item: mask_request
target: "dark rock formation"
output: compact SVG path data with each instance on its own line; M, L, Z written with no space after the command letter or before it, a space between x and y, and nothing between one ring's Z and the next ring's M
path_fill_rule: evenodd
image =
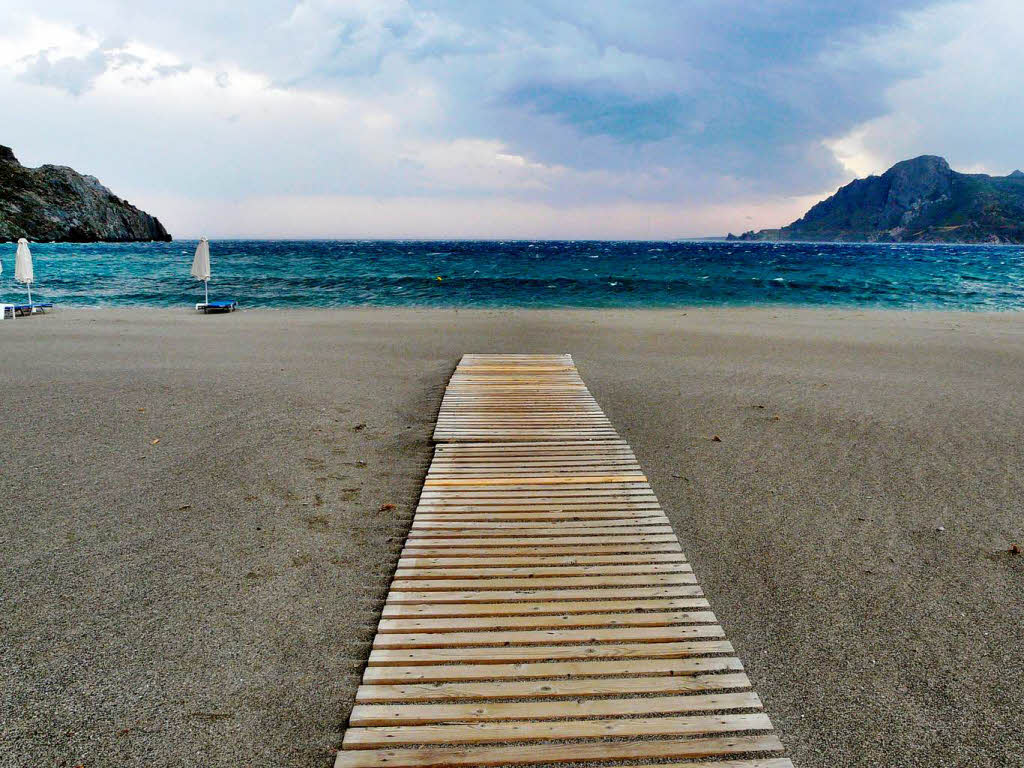
M0 146L0 241L14 241L23 236L33 241L60 241L81 242L170 241L171 237L158 220L116 196L94 177L80 174L69 167L46 165L34 169L21 166L9 147Z
M810 209L804 217L781 229L752 231L738 237L730 234L729 239L784 241L1024 243L1024 173L1017 171L1003 178L981 174L964 174L953 171L943 157L923 156L898 163L883 174L853 181Z

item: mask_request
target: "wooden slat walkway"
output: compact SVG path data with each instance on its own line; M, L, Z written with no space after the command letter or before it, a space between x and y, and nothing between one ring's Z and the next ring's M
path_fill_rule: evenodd
M792 768L758 698L708 604L673 531L628 444L620 438L587 389L569 355L465 355L445 392L434 436L438 444L383 613L335 768L478 766L541 766L572 762L582 765L711 768Z

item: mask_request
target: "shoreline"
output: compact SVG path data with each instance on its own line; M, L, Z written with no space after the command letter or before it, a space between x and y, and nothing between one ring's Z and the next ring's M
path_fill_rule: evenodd
M884 306L773 304L760 303L728 305L692 305L639 307L627 306L565 306L561 307L428 305L381 305L369 304L326 306L246 306L239 301L239 309L227 315L291 312L296 314L343 313L457 313L474 314L512 313L541 314L585 314L606 315L640 313L675 315L682 313L756 313L833 314L837 313L893 315L987 317L1024 316L1024 308L980 309L946 309L926 307L896 307ZM57 300L53 309L47 312L48 316L71 312L152 313L172 316L199 315L194 308L195 302L178 305L64 304ZM19 303L5 298L4 303Z
M12 607L0 622L1 752L14 764L328 766L337 747L430 456L431 434L444 384L464 352L569 352L613 425L632 446L720 619L796 765L997 766L1018 764L1024 747L1024 557L1008 553L1024 537L1024 313L820 308L559 309L293 308L206 316L185 308L67 308L0 326L0 391L7 394L0 443L11 446L0 473L0 590Z

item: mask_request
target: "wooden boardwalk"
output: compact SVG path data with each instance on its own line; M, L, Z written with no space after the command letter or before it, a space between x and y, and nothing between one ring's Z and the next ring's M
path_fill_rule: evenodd
M335 768L475 766L542 766L568 762L605 767L618 764L704 768L792 768L758 698L708 604L673 531L628 444L619 437L587 389L568 355L465 355L448 385L434 435L438 444L383 613Z

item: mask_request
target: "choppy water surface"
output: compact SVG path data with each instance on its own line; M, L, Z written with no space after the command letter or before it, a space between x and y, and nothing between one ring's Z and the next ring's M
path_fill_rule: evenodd
M1024 308L1024 247L999 246L729 243L725 242L329 241L212 241L211 298L237 298L243 307L390 305L483 307L660 307L690 305L790 304L1000 310ZM33 296L67 305L182 305L202 299L202 287L188 276L195 242L116 244L33 244L36 280ZM14 245L0 243L0 299L23 300L25 293L13 280Z

